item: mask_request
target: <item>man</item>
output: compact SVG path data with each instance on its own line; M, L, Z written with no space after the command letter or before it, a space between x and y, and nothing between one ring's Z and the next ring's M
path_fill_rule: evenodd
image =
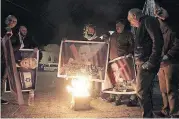
M135 48L134 54L135 60L135 62L137 66L136 88L137 94L140 100L142 108L143 108L143 117L148 118L149 118L153 117L152 106L152 99L151 95L152 81L156 75L159 69L161 58L163 43L163 39L162 34L160 29L160 25L157 19L153 17L149 16L145 16L140 9L134 8L128 12L128 20L133 27L137 27L136 35Z
M104 41L102 40L97 36L96 31L96 26L95 26L92 24L87 24L86 26L85 24L83 31L84 29L83 34L84 40L91 41Z
M3 38L4 36L5 35L11 38L13 35L13 31L15 30L13 30L17 23L17 18L15 16L11 15L10 15L6 18L5 23L7 26L4 31L6 31L0 35L2 35ZM5 64L4 53L2 47L1 48L1 79L2 77L1 82L1 86L2 84L6 79L7 77L6 67ZM8 101L1 99L1 104L8 104ZM1 42L3 42L2 40ZM11 42L13 42L12 40ZM14 43L16 43L15 41Z
M2 32L1 37L4 37L4 35L7 35L11 37L13 35L15 26L16 26L17 22L17 18L13 15L9 15L5 20L5 24L7 25L5 29L3 31L5 32Z
M112 34L111 39L111 47L114 46L117 48L115 52L118 54L114 54L113 52L115 51L112 51L110 53L111 56L113 54L117 56L111 57L109 58L113 59L114 59L114 58L130 54L133 54L133 48L134 50L133 44L134 46L133 41L134 43L133 38L133 36L131 32L129 31L127 31L126 26L126 22L125 20L121 20L117 22L116 25L116 32Z
M20 60L22 60L19 49L34 49L34 53L36 53L38 50L36 43L31 39L29 38L27 34L28 32L26 27L24 26L20 26L19 29L19 31L17 35L12 38L15 43L12 43L14 51L14 52L16 63L19 63ZM40 61L42 57L39 57L39 61Z
M172 30L168 25L166 21L167 20L169 15L165 9L156 4L154 9L155 17L158 18L159 22L160 22L160 26L163 36L164 40L163 55L164 55L161 63L160 68L158 75L160 87L160 90L162 94L163 102L163 106L162 110L158 113L155 113L159 116L164 117L179 117L179 108L177 102L179 102L177 98L177 86L179 79L179 77L177 76L179 72L179 39L177 39L175 34Z
M16 34L16 39L14 39L18 41L18 44L16 44L17 49L24 49L22 48L27 49L33 49L37 50L36 46L37 48L37 46L35 42L31 39L29 39L29 37L27 35L28 31L26 27L27 26L20 26L19 29L19 31L17 35Z
M118 57L124 56L129 54L133 54L133 49L134 49L133 45L134 45L133 37L132 33L126 30L126 22L125 20L121 20L116 23L116 32L112 34L110 44L111 45L110 50L110 60L111 60ZM117 95L117 96L112 95L112 97L107 101L111 102L115 101L114 104L115 105L117 106L118 105L122 104L121 95ZM137 104L136 98L133 94L131 97L130 95L130 99L127 105L128 106L136 106ZM111 69L113 69L113 64L111 64ZM117 72L120 73L120 71Z

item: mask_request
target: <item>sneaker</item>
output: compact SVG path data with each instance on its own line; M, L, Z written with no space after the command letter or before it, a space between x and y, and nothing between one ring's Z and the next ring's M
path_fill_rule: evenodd
M129 100L128 104L127 102L127 107L133 107L138 106L138 104L136 100Z
M1 104L8 104L9 102L5 100L2 100L1 98Z
M160 111L158 112L153 113L158 117L168 117L168 115L164 114L164 113Z
M108 97L107 102L111 102L110 103L115 101L115 98L109 98Z
M168 117L173 118L179 118L179 115L171 115Z
M121 100L117 100L112 104L115 106L121 105L122 104Z

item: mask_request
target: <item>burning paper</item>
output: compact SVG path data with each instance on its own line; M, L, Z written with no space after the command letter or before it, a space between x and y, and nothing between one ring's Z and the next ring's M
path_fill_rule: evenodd
M89 89L89 82L88 78L80 76L80 77L72 79L71 86L67 86L67 90L72 93L73 96L78 97L89 97L90 96Z
M67 86L67 90L71 93L72 93L71 108L75 110L83 110L90 109L90 100L89 85L90 82L88 78L86 77L80 76L80 77L72 79L71 86Z

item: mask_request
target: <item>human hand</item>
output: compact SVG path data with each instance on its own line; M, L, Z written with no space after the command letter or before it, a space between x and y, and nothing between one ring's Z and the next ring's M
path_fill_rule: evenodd
M162 61L166 61L170 59L169 58L167 55L164 55L162 59Z
M148 62L143 63L142 65L142 69L149 70L154 67L154 65L147 61Z
M138 65L142 65L144 62L138 59L135 59L135 64Z

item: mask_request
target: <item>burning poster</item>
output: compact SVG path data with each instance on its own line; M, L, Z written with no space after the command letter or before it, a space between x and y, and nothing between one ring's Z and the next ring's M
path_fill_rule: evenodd
M107 67L108 59L108 49L109 45L105 42L84 41L79 41L65 40L66 41L62 41L61 46L59 58L58 73L58 77L71 78L73 78L79 76L85 76L90 77L91 80L101 82L105 79Z
M20 49L20 51L15 52L15 57L17 70L20 78L21 87L22 91L30 91L31 89L35 89L35 87L37 76L38 60L39 52L37 51L32 50L34 49ZM5 87L5 92L9 92L10 91L9 89L8 82L6 82Z
M134 63L133 56L129 55L125 56L124 56L116 58L110 61L109 64L108 75L111 83L114 87L115 88L111 88L104 91L106 93L123 94L131 94L135 93L135 80L136 76L135 67Z

